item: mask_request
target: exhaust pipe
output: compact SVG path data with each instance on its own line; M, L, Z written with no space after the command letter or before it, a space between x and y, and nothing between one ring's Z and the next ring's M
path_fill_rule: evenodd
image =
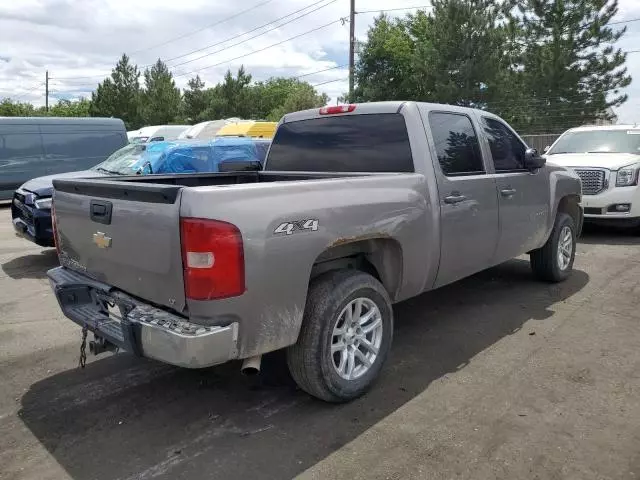
M261 363L261 355L251 357L244 360L241 369L242 374L249 376L257 375L260 371Z

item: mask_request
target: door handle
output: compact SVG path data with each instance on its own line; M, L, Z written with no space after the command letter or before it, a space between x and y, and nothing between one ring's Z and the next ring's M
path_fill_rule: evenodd
M454 192L448 196L444 198L444 202L448 204L454 204L459 203L465 200L466 200L466 196L462 195L457 192Z
M509 197L513 196L516 192L516 189L511 188L508 188L500 190L501 195L504 197Z

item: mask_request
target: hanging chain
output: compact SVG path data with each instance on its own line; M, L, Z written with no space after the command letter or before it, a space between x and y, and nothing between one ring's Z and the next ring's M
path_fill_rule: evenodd
M82 337L80 349L79 363L79 367L81 368L85 368L86 362L86 340L88 331L86 323L82 329Z

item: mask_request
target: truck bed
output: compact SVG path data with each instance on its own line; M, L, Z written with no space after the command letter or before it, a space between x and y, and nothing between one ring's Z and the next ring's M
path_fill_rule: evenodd
M314 180L375 175L391 175L387 173L380 174L372 173L299 172L284 172L251 171L247 172L235 172L192 174L149 175L120 176L104 178L80 179L59 179L53 180L54 188L58 191L83 195L161 203L174 203L179 191L184 187L220 186L244 184Z

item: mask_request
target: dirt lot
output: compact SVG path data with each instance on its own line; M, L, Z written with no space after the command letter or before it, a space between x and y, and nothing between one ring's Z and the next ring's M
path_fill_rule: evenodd
M242 378L237 363L200 371L181 370L122 354L91 358L85 370L77 369L80 329L63 318L47 285L44 271L56 265L55 251L38 248L13 236L7 208L0 212L0 479L105 479L290 478L298 474L308 478L340 478L599 479L640 478L640 236L600 230L588 232L579 244L574 276L565 284L550 286L532 281L527 263L519 259L395 307L397 329L392 354L380 382L369 395L346 406L329 406L298 392L282 372L281 357L270 358L261 379Z

